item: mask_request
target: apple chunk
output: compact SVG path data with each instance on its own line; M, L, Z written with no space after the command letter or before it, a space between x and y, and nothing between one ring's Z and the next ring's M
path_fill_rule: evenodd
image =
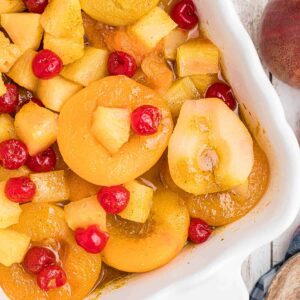
M226 104L219 99L211 98L213 99L193 100L188 100L183 105L174 131L169 143L168 158L170 173L173 180L179 187L189 193L198 195L218 192L231 189L246 182L254 164L253 144L252 137L245 126L234 112L230 110Z
M32 102L29 102L22 107L20 111L16 114L15 119L15 126L17 135L26 145L28 149L30 155L32 156L46 149L56 141L57 133L57 119L58 117L56 113L51 112L51 111Z
M111 108L99 106L94 113L93 117L93 121L91 130L96 139L112 154L117 153L122 146L129 140L130 132L130 117L131 113L130 109L124 108Z

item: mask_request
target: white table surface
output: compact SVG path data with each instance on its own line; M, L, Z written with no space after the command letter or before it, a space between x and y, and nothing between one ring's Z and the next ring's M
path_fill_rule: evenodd
M276 240L271 243L266 245L252 253L244 263L243 268L243 277L249 290L250 291L259 277L267 271L272 266L281 260L285 254L291 236L296 228L300 223L300 213L293 226L289 230ZM299 141L300 141L300 89L298 90L290 87L273 77L272 78L272 82L280 97L283 106L285 110L288 121L295 132ZM236 8L244 24L257 47L258 28L263 10L268 0L232 0L236 6Z

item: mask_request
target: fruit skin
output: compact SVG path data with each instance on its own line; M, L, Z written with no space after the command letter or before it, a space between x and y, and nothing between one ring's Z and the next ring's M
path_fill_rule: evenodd
M115 77L107 77L91 84L69 99L62 108L59 118L58 144L62 155L65 161L70 168L82 178L97 185L110 186L122 184L133 180L151 168L159 159L166 148L170 136L173 128L173 124L170 112L167 108L165 101L149 88L143 86L124 76L117 76ZM90 131L90 126L94 110L98 106L129 108L132 110L139 106L148 104L158 107L161 112L162 116L161 124L157 133L151 136L141 136L133 135L129 140L116 155L112 156L99 144ZM102 90L101 94L96 91Z
M30 243L30 237L24 234L8 229L0 229L0 240L1 244L0 255L0 263L5 266L8 267L13 264L22 262L23 258L25 255L28 247Z
M67 280L67 277L63 269L59 266L49 266L42 270L37 276L37 283L40 288L44 291L47 291L61 287L66 284Z
M189 228L189 240L196 244L205 243L210 236L212 232L212 230L208 225L207 223L200 219L194 219L196 218L192 219L191 220Z
M190 222L188 213L184 205L178 195L170 191L161 189L155 192L153 200L153 205L149 222L141 225L127 221L108 219L107 227L110 238L103 252L103 259L105 263L114 268L128 272L146 272L157 268L167 263L175 257L183 248L187 240L189 223Z
M2 0L0 4L0 14L6 13L10 13L21 12L25 10L25 6L22 0Z
M6 92L4 95L0 96L0 113L14 113L18 104L18 98L19 94L17 86L14 84L6 84Z
M29 156L27 160L26 164L31 171L36 172L47 172L52 171L55 169L56 161L56 155L53 149L51 147L39 153L34 156Z
M108 61L108 71L110 75L124 75L129 77L133 77L136 71L137 67L135 59L131 55L121 51L116 51L118 52L113 52L109 54Z
M102 2L99 2L91 0L81 0L81 6L84 12L91 16L92 18L97 20L103 23L115 26L123 26L131 24L138 20L147 13L158 4L159 0L142 1L138 0L126 0L122 2L122 6L117 0L106 0Z
M40 24L40 15L26 12L27 13L1 14L1 25L5 30L8 34L14 44L18 46L22 52L28 49L38 50L42 39L43 33L43 29Z
M2 114L1 112L0 117L0 143L6 140L12 139L16 139L17 138L14 126L14 119L8 114ZM1 182L1 177L0 180Z
M166 59L175 60L176 60L177 52L178 47L182 45L183 43L187 41L188 37L188 32L180 28L177 28L173 30L164 38L164 54Z
M151 49L155 48L160 41L170 33L173 29L177 27L177 25L169 16L165 11L158 7L154 7L149 13L139 20L134 24L128 28L128 32L132 35L147 48Z
M171 177L180 188L189 193L198 195L224 191L245 183L252 169L254 160L253 151L253 142L250 134L245 126L236 115L221 99L209 98L211 99L193 100L187 100L183 105L174 131L169 143L168 154L168 159Z
M268 3L263 14L260 27L259 36L259 46L262 57L268 68L276 77L290 85L299 88L300 86L300 77L299 73L300 65L300 19L299 0L290 1L280 0L273 0Z
M57 114L56 114L45 108L41 107L33 102L29 102L22 107L20 111L16 114L15 119L15 126L17 135L26 145L28 149L30 155L33 156L42 151L45 150L56 141L57 133Z

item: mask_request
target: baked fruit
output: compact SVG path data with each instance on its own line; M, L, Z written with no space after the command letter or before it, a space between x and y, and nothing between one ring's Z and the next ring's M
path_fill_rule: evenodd
M252 138L247 129L234 112L230 110L226 104L220 99L204 99L200 100L192 100L186 101L183 105L174 131L171 137L168 150L168 159L171 176L176 184L186 192L198 195L212 193L227 190L244 183L247 179L253 167L253 143Z
M108 77L93 83L69 99L63 107L59 117L58 143L60 151L65 161L70 168L82 178L97 185L103 185L108 186L121 184L133 180L148 170L157 162L167 146L169 138L173 128L173 124L171 115L163 99L150 89L137 83L129 78L122 76ZM162 118L157 133L148 136L144 136L133 134L129 139L128 143L124 144L116 154L112 155L105 148L94 136L91 130L92 119L94 111L100 106L111 107L128 108L133 111L136 108L148 104L155 106L160 110ZM101 93L97 92L101 89Z
M13 139L14 139L17 137L14 125L14 119L8 114L0 114L0 143L6 140ZM1 177L0 180L1 182Z
M21 12L25 10L25 6L23 1L21 0L2 0L0 4L0 14L6 13L10 13Z
M103 259L106 264L119 270L130 272L146 272L157 268L167 263L177 255L185 245L187 238L189 222L189 216L185 206L179 196L170 191L161 189L155 192L153 200L153 204L149 219L145 224L139 224L132 222L123 220L116 217L108 217L107 224L107 228L110 238L103 252Z

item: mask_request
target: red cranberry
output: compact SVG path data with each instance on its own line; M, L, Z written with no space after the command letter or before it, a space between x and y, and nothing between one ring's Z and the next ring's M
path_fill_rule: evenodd
M173 8L171 12L171 16L173 20L177 23L180 28L187 30L189 30L193 28L199 23L199 19L197 15L195 7L192 1L193 0L183 0L179 2L178 2Z
M5 85L7 90L5 94L0 97L0 113L13 113L15 112L18 105L19 99L19 92L17 86L14 84L7 84Z
M161 120L161 114L158 108L150 105L143 105L134 110L131 115L131 125L133 130L136 134L145 136L146 135L150 135L155 134L158 130L159 125Z
M26 164L32 172L48 172L54 170L56 163L56 155L53 149L52 148L48 148L48 149L43 151L39 153L34 156L29 156L29 157Z
M25 177L20 177L12 178L8 179L8 180L5 186L5 194L9 200L19 203L23 203L31 201L35 194L36 190L36 186L34 182L32 182L30 178L23 176Z
M22 142L18 140L12 139L8 140L7 140L0 143L0 165L7 169L14 170L19 168L25 164L27 160L28 156L28 151L26 145Z
M47 6L48 4L48 0L24 0L24 3L29 11L33 13L35 13L42 14Z
M86 229L80 228L76 229L75 234L75 239L78 245L80 246L88 252L91 253L96 254L101 252L105 247L109 238L109 237L108 233L104 232L99 229L97 225L91 225Z
M237 103L231 88L230 86L226 84L221 82L219 82L212 84L207 90L205 96L207 98L218 98L225 102L230 109L235 110L237 105Z
M117 214L121 212L127 207L129 200L130 196L130 192L124 187L120 185L119 186L103 187L99 190L97 197L99 202L106 212L110 214Z
M55 265L56 259L55 255L50 249L42 247L31 247L27 252L24 258L23 262L23 266L26 272L36 274L43 270L45 268L51 265Z
M212 232L212 230L207 223L200 219L194 219L191 219L188 233L189 233L189 240L196 244L204 243L208 239Z
M113 52L109 55L108 62L108 72L112 75L125 75L132 78L135 73L137 68L135 59L130 55L124 52L119 51L117 52Z
M59 56L58 56L53 52L50 50L45 49L40 51L39 51L34 58L32 62L32 69L35 76L41 79L50 79L58 75L61 71L63 67L63 63Z
M45 268L40 271L37 276L37 283L40 288L45 291L47 291L58 288L66 284L67 280L67 278L66 274L62 268L61 267L52 265Z

